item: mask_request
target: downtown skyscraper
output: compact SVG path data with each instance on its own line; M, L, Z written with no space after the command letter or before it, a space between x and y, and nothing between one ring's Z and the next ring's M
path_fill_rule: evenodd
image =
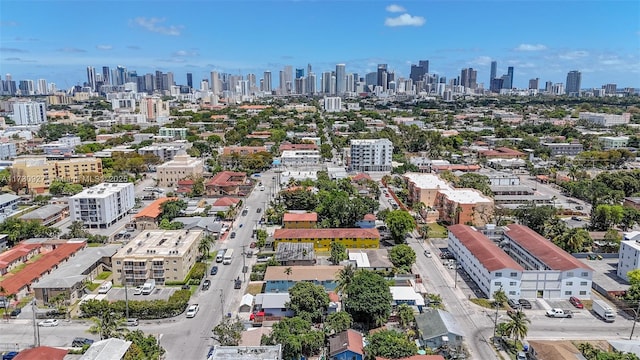
M581 83L581 73L576 70L572 70L567 75L565 89L567 95L574 96L578 96L580 91Z
M336 81L336 85L335 87L337 96L338 95L343 95L346 91L346 65L344 64L337 64L336 67L335 75Z

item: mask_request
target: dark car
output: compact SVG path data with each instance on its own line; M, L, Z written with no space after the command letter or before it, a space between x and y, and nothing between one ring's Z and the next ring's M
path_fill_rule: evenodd
M236 233L235 232L231 232L230 237L232 239L234 239L236 237Z
M519 303L512 299L508 299L508 304L511 308L515 310L519 310L521 309L521 305Z
M522 308L527 309L532 309L532 305L531 304L528 300L524 299L519 299L518 302L521 306Z
M241 289L242 283L242 281L238 278L237 278L234 283L234 289Z
M573 296L569 298L569 300L571 304L575 306L575 307L579 309L583 309L584 307L584 306L579 299Z
M208 280L204 280L202 287L202 290L208 290L210 288L211 282L211 281L207 279Z
M212 275L216 275L218 271L218 266L213 266L211 269L210 274Z
M256 213L261 213L262 212L262 208L257 208Z
M94 340L86 338L81 337L77 337L73 339L72 343L72 347L82 347L85 345L89 345L93 344Z
M18 316L21 312L21 308L16 308L14 309L10 312L10 316L13 317L14 317Z

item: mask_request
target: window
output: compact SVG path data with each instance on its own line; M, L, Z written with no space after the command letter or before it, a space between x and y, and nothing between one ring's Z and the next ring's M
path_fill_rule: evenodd
M500 272L496 272L495 275L497 277L501 277L502 275L502 273Z
M509 285L512 286L516 286L516 282L510 282Z
M572 295L572 291L565 291L565 295Z
M566 281L566 286L573 286L573 282L572 281L568 281L567 283Z
M500 286L503 284L500 282L495 282L494 285L496 286Z
M509 291L509 295L516 295L516 292L514 291Z
M580 290L579 295L585 295L588 293L585 291L581 291Z
M511 272L510 275L510 277L517 277L517 273L515 272Z
M580 282L581 287L582 286L586 286L588 282L584 281L585 282Z
M116 261L116 264L119 265L121 264L121 261L117 260L119 261Z
M581 276L584 277L588 277L588 272L582 272Z
M569 277L573 277L574 275L574 273L572 272L568 272L567 275Z

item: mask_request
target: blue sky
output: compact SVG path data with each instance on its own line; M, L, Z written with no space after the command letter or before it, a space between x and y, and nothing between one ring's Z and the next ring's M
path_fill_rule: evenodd
M540 78L541 86L547 81L565 82L568 70L582 71L582 87L598 87L611 81L621 87L640 87L640 1L483 1L431 0L401 1L278 1L274 0L252 1L169 1L165 0L103 1L1 0L0 5L0 75L11 73L14 80L44 78L64 88L86 81L86 66L102 67L122 65L141 74L157 70L172 71L177 84L186 84L186 72L192 72L196 84L212 70L233 73L256 73L259 79L263 71L272 70L276 83L278 71L286 65L303 68L310 62L315 73L335 69L335 63L345 63L349 72L356 72L361 76L376 69L378 63L388 63L398 76L408 76L411 64L423 59L430 60L430 71L451 78L459 75L462 68L472 67L478 70L478 80L488 88L491 60L498 61L498 75L505 73L507 66L515 66L514 86L526 87L530 78Z

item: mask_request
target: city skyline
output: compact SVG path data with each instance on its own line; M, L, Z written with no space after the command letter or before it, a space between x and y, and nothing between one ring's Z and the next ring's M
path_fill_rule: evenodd
M229 2L190 2L201 10L168 1L157 2L151 9L145 1L127 3L127 12L112 12L108 17L100 19L102 32L95 29L97 10L109 3L101 1L77 2L28 2L6 1L0 16L0 66L3 78L9 72L14 80L45 79L64 89L87 81L86 68L123 65L142 74L156 71L173 72L176 84L187 84L186 73L192 73L194 85L209 77L211 71L245 75L251 72L261 78L264 71L271 71L273 88L279 86L278 72L287 66L303 68L312 63L318 82L322 72L335 71L337 64L345 64L346 74L356 73L361 77L376 70L378 64L387 64L396 77L410 78L411 65L429 59L429 72L452 79L459 75L462 69L472 68L477 71L477 83L490 88L491 61L497 61L497 75L507 74L507 67L514 67L513 87L527 88L530 79L540 78L540 84L565 82L568 71L576 70L582 73L582 88L598 88L607 83L617 83L619 87L640 87L640 24L636 15L640 10L640 2L617 1L615 6L599 1L579 3L550 1L544 2L499 2L463 1L422 3L369 1L365 7L362 2L342 2L318 3L309 1ZM73 21L52 27L47 19L74 14ZM527 14L527 19L541 20L527 24L516 14ZM248 2L252 11L246 12Z

